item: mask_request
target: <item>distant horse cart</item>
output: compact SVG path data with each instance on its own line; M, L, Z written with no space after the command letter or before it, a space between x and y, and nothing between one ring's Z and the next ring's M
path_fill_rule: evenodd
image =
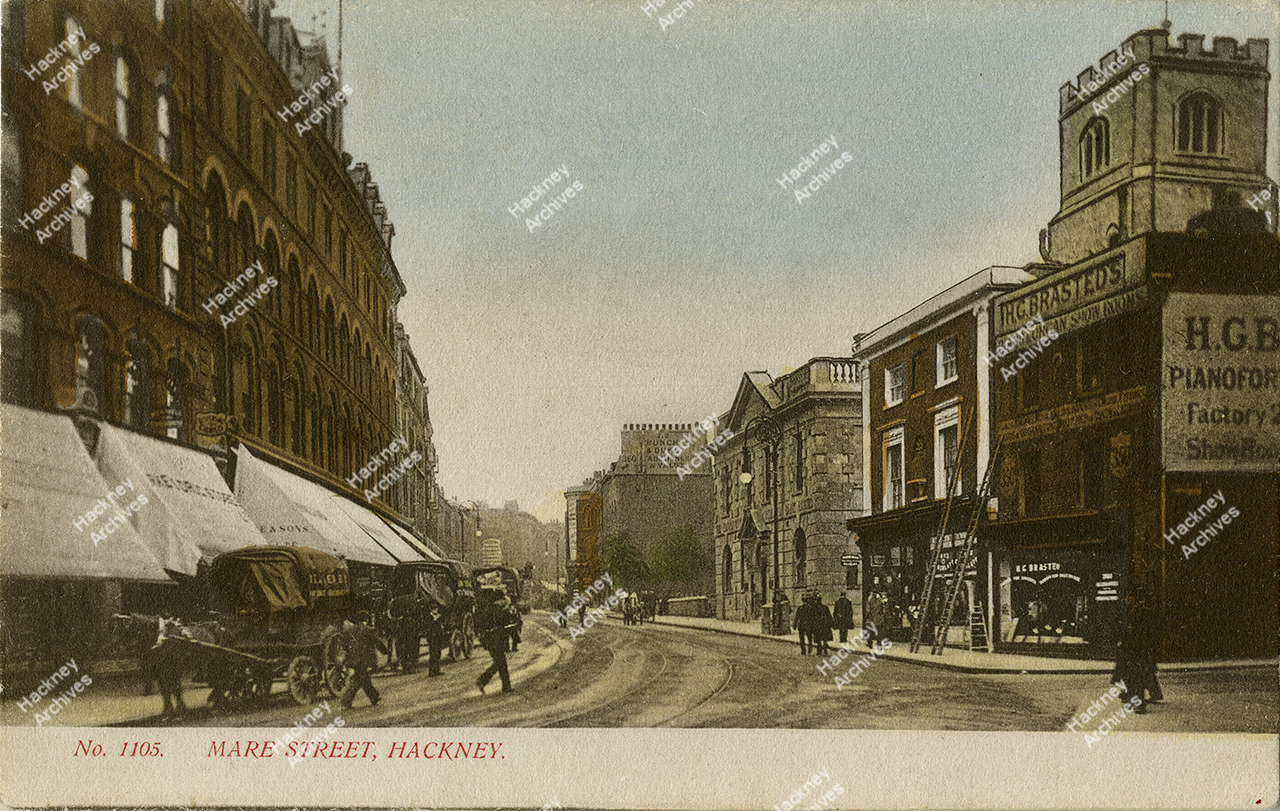
M139 663L145 679L158 681L164 702L164 715L185 710L181 692L181 677L191 670L211 687L209 702L216 709L228 708L236 702L262 703L270 696L274 680L284 678L293 697L301 705L312 705L322 689L338 696L348 675L345 663L350 640L342 630L343 620L354 619L355 604L345 563L327 553L306 547L250 547L221 555L213 561L206 577L220 621L186 626L175 620L117 614L118 629L136 638L155 619L153 645L140 652Z

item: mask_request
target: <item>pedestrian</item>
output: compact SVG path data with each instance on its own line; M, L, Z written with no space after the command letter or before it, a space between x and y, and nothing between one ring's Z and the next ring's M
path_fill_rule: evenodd
M429 677L437 677L442 675L440 664L442 649L447 643L447 632L445 626L443 609L434 599L426 609L425 625L426 634L429 650Z
M839 640L842 644L848 641L848 632L853 626L853 606L847 595L842 593L835 603L833 617L834 627L839 630Z
M373 706L378 705L380 698L379 692L372 684L369 673L370 668L376 664L376 651L389 653L384 645L367 623L367 613L358 617L359 622L344 620L342 630L347 642L347 656L345 664L350 670L339 699L341 706L345 709L350 709L358 692L363 689Z
M480 589L477 595L475 619L476 632L482 645L488 650L492 658L492 664L474 681L483 695L486 685L495 673L500 676L503 692L513 692L506 657L506 650L509 633L508 625L509 617L505 610L499 604L502 595L487 589Z
M814 631L817 641L819 654L826 654L830 652L829 643L832 639L833 618L829 607L824 604L820 592L815 597L813 616Z
M504 597L501 602L502 606L508 617L509 636L508 634L509 648L510 652L517 652L521 636L522 619L518 609L511 601L509 597Z
M397 667L405 674L411 674L415 668L419 657L420 641L417 619L417 608L415 596L411 594L405 594L392 598L386 613L393 623L392 647Z
M802 655L807 655L812 642L813 606L810 595L806 594L802 596L802 604L797 608L793 622L793 629L798 631L799 642Z
M1152 694L1160 694L1159 685L1154 683L1155 668L1146 641L1136 627L1131 626L1117 647L1116 663L1111 678L1111 684L1122 684L1122 692L1118 699L1123 703L1128 702L1131 697L1136 697L1138 705L1134 711L1140 714L1147 712L1145 697L1149 689Z

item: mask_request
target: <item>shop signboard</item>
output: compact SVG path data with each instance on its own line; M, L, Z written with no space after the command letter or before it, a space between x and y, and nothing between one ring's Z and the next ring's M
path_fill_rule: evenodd
M1025 327L1032 321L1032 333L1019 343L1026 345L1034 343L1052 327L1061 336L1139 308L1145 303L1145 288L1138 287L1142 282L1142 254L1122 252L1081 268L1067 268L999 298L996 304L996 334L998 339Z
M1280 296L1230 295L1172 293L1163 309L1162 391L1162 458L1167 471L1255 473L1280 471Z

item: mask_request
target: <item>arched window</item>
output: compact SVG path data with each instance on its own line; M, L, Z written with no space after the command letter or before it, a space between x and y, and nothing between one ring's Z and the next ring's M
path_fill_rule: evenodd
M105 329L103 323L93 316L82 315L77 318L76 326L78 339L76 365L76 380L77 402L82 402L86 396L92 398L92 406L100 413L105 404L103 384L103 354Z
M796 530L794 538L795 574L795 584L797 588L804 588L806 584L807 556L807 542L804 530L801 528Z
M124 424L139 431L146 431L150 410L150 353L145 342L135 334L127 342L128 355L125 366L124 399L125 403Z
M257 255L257 249L255 231L252 215L247 205L242 204L237 214L237 238L238 244L237 261L234 267L230 269L232 278L240 273L253 264Z
M227 271L229 266L228 233L226 208L223 187L218 174L212 173L205 190L205 203L208 226L208 233L212 254L213 266L218 278L229 278Z
M155 96L156 100L157 129L155 153L164 163L176 171L180 168L178 141L177 118L175 114L176 107L172 91L169 86L166 72L162 71L156 86ZM162 4L165 0L159 0Z
M72 69L66 84L69 103L78 110L82 109L81 87L79 71ZM73 36L80 37L81 26L73 17L67 16L65 22L66 39L70 40ZM70 55L64 63L65 67L73 67Z
M268 230L265 235L262 259L263 270L252 282L253 286L267 282L268 277L275 278L279 285L280 267L279 252L275 235L273 231ZM283 291L277 289L267 293L268 298L264 309L274 315L278 323L281 313L281 300Z
M266 399L265 410L267 421L267 431L269 442L278 447L283 447L283 400L281 394L280 379L275 361L266 363L263 373L263 378L266 388Z
M1106 168L1110 163L1109 124L1105 118L1095 117L1085 127L1080 137L1079 151L1080 167L1080 176L1082 180L1090 177Z
M64 248L82 259L87 260L90 234L90 218L92 214L91 188L87 171L77 163L73 168L71 174L73 182L80 191L69 211L72 217L69 225L64 231Z
M1206 92L1196 92L1182 100L1177 107L1176 119L1177 151L1207 154L1221 154L1223 150L1223 129L1224 123L1221 104Z
M134 280L133 271L135 258L138 250L137 228L133 200L128 194L122 193L120 199L120 246L118 262L118 271L121 279L131 284Z
M123 54L116 54L114 73L115 120L117 135L122 139L128 142L131 132L136 132L134 112L136 94L134 72L129 62Z
M289 326L295 336L301 335L300 318L300 298L303 291L299 269L296 256L290 256L289 261L287 306L289 313Z
M163 227L161 243L161 259L159 285L160 300L168 309L176 311L178 307L180 276L180 260L178 231L174 223L170 222Z

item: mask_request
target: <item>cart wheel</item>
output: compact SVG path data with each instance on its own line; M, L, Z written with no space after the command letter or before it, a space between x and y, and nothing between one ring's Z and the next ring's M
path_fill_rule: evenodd
M471 658L475 642L474 629L474 621L471 614L465 615L463 621L462 636L463 654L467 660Z
M325 633L323 641L323 672L325 685L334 697L340 695L350 675L348 670L347 663L349 652L349 641L346 635L335 629L331 629Z
M293 659L288 668L287 681L290 693L297 702L302 705L313 705L323 682L321 668L313 656L299 655Z
M455 629L450 636L449 643L449 656L452 661L460 661L463 654L463 636L462 631Z

